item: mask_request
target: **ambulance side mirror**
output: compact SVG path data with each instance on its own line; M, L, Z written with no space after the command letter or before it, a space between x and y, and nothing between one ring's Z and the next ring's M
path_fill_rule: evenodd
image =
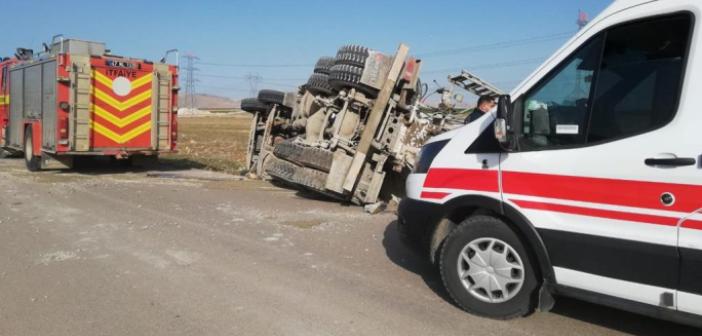
M511 142L509 134L510 128L510 123L512 114L511 107L511 99L510 95L502 95L498 97L497 110L497 114L495 122L494 127L495 136L499 143L504 147L508 147Z

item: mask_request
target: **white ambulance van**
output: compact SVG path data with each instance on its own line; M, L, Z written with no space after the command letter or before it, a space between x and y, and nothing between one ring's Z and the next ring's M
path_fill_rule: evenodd
M464 127L432 139L422 150L416 166L407 183L407 194L398 211L398 229L404 240L437 264L447 291L459 306L470 313L502 320L527 315L536 309L549 310L557 296L569 296L678 322L702 326L702 31L702 0L617 0L519 85L510 95L500 97L497 110Z

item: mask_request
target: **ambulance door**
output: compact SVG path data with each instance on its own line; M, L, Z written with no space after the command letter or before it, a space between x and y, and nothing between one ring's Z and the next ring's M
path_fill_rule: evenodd
M684 120L680 104L693 20L692 13L678 12L624 23L601 23L604 27L565 59L537 84L515 99L519 121L519 151L506 155L501 165L503 200L521 211L538 230L549 253L559 285L638 302L675 309L674 297L679 279L679 263L676 225L682 214L689 213L702 198L702 181L695 163L696 156L686 147L678 146L685 135L694 138L699 134L684 134L679 126Z

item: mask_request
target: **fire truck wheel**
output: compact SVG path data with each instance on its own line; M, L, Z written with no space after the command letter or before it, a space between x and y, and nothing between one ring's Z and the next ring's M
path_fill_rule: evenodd
M357 66L345 64L338 64L331 68L329 83L330 82L331 86L338 90L350 88L354 88L363 93L370 98L375 98L379 92L375 89L361 84L361 79L363 72L363 68Z
M538 278L526 249L515 232L500 219L489 216L480 215L467 218L447 237L441 252L439 265L442 279L449 294L456 303L467 312L484 317L505 320L529 315L534 311L536 304L536 289L538 285Z
M270 109L270 105L264 103L260 101L256 98L246 98L241 100L240 105L241 103L241 109L247 112L252 113L260 112L261 113L267 113Z
M362 68L366 67L365 66L365 62L369 55L369 49L365 47L358 45L347 45L341 47L338 51L336 57L335 64L341 64L350 65Z
M315 65L314 69L314 73L317 74L324 74L328 75L332 66L334 65L336 61L336 57L321 57L317 62Z
M33 147L33 143L32 130L28 127L25 132L24 149L24 153L25 163L28 170L33 172L41 170L41 157L34 155Z

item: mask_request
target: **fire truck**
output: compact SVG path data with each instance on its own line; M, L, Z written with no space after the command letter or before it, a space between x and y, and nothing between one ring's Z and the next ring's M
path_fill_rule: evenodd
M0 156L23 154L28 170L33 171L50 168L71 168L76 156L109 156L122 160L155 158L162 153L175 151L177 137L178 66L165 64L165 58L158 62L112 55L104 43L69 39L57 36L37 55L30 49L18 48L15 57L0 59Z

